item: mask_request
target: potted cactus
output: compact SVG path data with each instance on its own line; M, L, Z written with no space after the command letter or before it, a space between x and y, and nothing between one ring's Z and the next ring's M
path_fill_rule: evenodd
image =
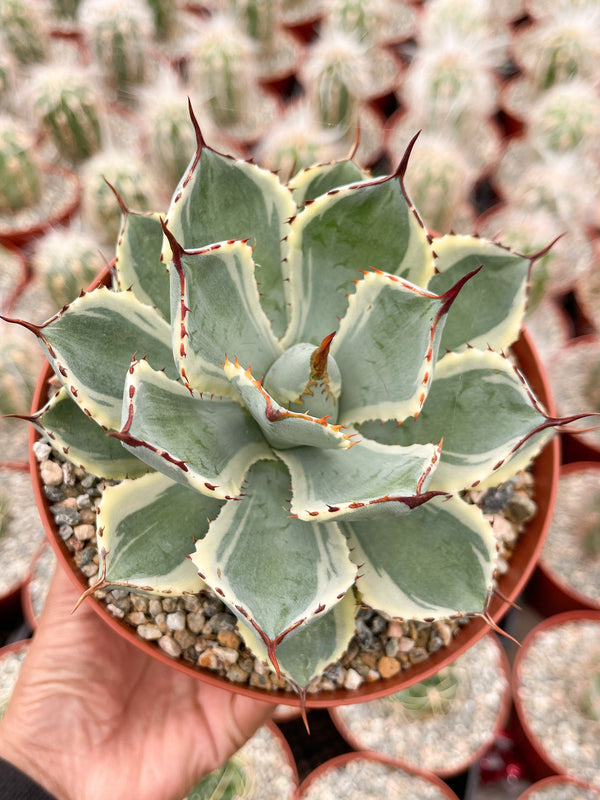
M372 180L351 159L303 170L287 186L258 166L221 155L207 146L194 118L198 147L164 218L125 209L112 286L98 285L42 325L18 320L38 337L63 388L27 419L77 467L119 482L104 489L97 521L98 575L89 581L78 575L87 596L110 587L188 598L209 587L238 621L239 634L255 654L268 660L276 674L310 704L339 702L339 695L307 696L321 672L344 653L354 632L357 605L371 606L389 618L476 620L461 630L450 660L478 639L509 604L494 598L497 539L480 509L462 498L463 489L500 484L527 466L551 437L551 427L568 422L547 413L503 351L518 339L532 258L476 238L448 235L432 242L405 193L403 183L410 147L394 175ZM545 525L537 520L537 540L524 556L515 555L515 574L499 586L500 594L514 594L528 577ZM377 688L388 692L435 672L446 655L440 654ZM377 690L371 685L341 695L355 701ZM55 535L54 546L65 560L65 544ZM47 503L41 502L42 516L51 521ZM151 641L137 644L157 654ZM177 663L210 680L205 672Z

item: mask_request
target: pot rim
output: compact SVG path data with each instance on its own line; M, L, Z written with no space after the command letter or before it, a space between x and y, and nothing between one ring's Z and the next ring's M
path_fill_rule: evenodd
M411 775L425 779L439 788L448 800L458 800L457 796L447 784L435 773L410 765L400 760L372 750L360 750L341 754L319 764L301 783L293 800L302 800L307 789L324 773L332 769L342 766L351 761L364 759L378 762L387 766L401 770Z
M537 790L550 786L566 784L593 791L600 797L600 787L598 787L575 778L569 775L553 775L537 781L526 789L516 800L529 800Z
M492 744L499 732L505 728L511 708L511 675L508 657L496 634L490 632L485 636L494 644L498 657L498 670L504 675L506 683L501 697L500 702L493 726L484 741L470 754L463 759L446 767L440 768L427 767L427 771L445 779L453 777L467 771L486 751ZM351 746L354 750L361 751L364 746L342 718L337 707L331 707L328 712L336 728L340 734ZM419 766L403 759L401 756L388 756L414 768Z
M11 243L18 247L22 247L38 236L42 235L56 226L67 222L72 216L80 205L82 193L82 185L77 173L66 167L57 164L43 163L42 168L43 172L59 175L64 179L65 185L70 193L64 203L60 205L47 217L38 221L27 227L10 229L0 233L0 243L4 245Z
M536 758L548 774L556 775L562 777L572 777L581 780L567 770L567 768L556 761L547 752L541 741L530 725L520 693L520 675L523 663L532 644L539 634L551 628L560 626L568 622L590 620L600 624L600 612L592 609L581 609L559 613L542 620L527 635L523 641L513 663L511 686L514 706L518 723L527 740L529 746L533 751Z
M548 530L557 490L559 458L559 441L556 435L537 457L533 465L539 513L527 524L511 558L508 571L498 579L498 594L493 594L489 609L490 616L497 623L511 607L532 574ZM476 617L461 629L449 645L430 655L426 661L403 670L394 677L363 684L356 690L340 689L324 691L306 695L305 708L322 708L376 699L423 680L454 660L488 632L489 628L484 618ZM103 603L89 597L85 600L116 631L141 650L170 666L214 686L266 702L302 707L301 698L291 691L262 689L244 684L235 684L209 670L168 656L156 643L141 639L127 623L112 616ZM57 533L48 502L45 498L33 445L40 435L31 425L29 443L29 461L32 484L38 510L47 535L62 566L66 570L74 584L82 593L89 588L87 579L73 564L68 548ZM546 375L527 331L522 330L521 337L513 347L518 359L527 364L523 369L532 388L552 416L555 412ZM32 401L32 414L45 404L47 382L53 370L47 361L42 368ZM88 292L109 281L111 268L106 267L89 287Z

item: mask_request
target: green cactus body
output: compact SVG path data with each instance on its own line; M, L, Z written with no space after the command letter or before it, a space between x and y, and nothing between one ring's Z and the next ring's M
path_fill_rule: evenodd
M187 796L186 800L240 800L251 795L249 791L249 781L244 767L234 759L230 759L223 767L213 771L197 784Z
M0 119L0 213L9 214L23 208L32 206L40 199L42 183L40 169L32 156L31 139L27 133L9 118Z
M170 38L174 33L177 26L177 5L176 0L148 0L148 4L152 12L154 23L154 30L156 38L160 41L164 41Z
M40 23L39 18L31 4L22 0L0 0L0 35L19 63L23 65L27 65L43 61L47 53L47 35Z
M598 149L597 142L600 132L600 101L594 87L578 80L555 86L543 95L532 110L529 122L529 136L536 146L552 152L563 153L579 149L593 148Z
M38 242L33 258L35 272L43 277L48 293L57 308L73 300L88 286L104 265L97 242L87 234L72 230L51 231Z
M241 20L243 28L249 37L259 45L261 51L267 52L273 48L281 14L281 3L277 0L231 0L230 4L232 15L236 20Z
M218 125L228 129L243 119L249 100L249 96L254 86L254 73L251 41L225 18L216 18L200 34L192 56L191 75L190 79L201 96L205 97L211 116Z
M444 714L449 710L458 693L460 685L459 675L453 665L441 670L425 680L392 695L390 699L401 704L406 713L412 716L422 716L432 714Z
M592 666L592 671L587 680L588 684L580 699L580 709L586 718L596 722L600 721L600 672L598 662Z
M60 152L73 161L79 161L90 157L101 148L101 130L98 105L93 89L72 72L59 69L55 72L44 70L35 84L35 111Z
M354 632L358 600L389 618L427 620L486 613L497 558L496 536L480 509L461 499L464 488L499 485L524 468L550 437L553 424L502 353L517 338L526 303L530 260L481 238L452 235L430 240L403 189L408 152L395 174L373 180L349 159L303 170L287 185L258 165L224 156L206 145L195 121L197 149L165 215L125 211L117 248L115 284L84 294L41 327L26 325L40 336L64 388L30 420L48 435L54 447L95 474L121 480L104 491L98 520L101 585L172 595L200 592L207 584L238 618L240 634L258 657L267 658L300 694L345 651Z
M149 61L146 44L152 36L152 17L149 8L139 0L131 0L126 4L114 2L107 3L102 0L83 0L79 10L79 18L87 33L98 61L103 65L108 83L121 92L123 97L128 97L128 87L142 82L147 78Z
M84 215L96 233L105 240L114 240L118 233L121 213L119 207L115 201L115 196L107 181L117 190L124 201L130 208L142 211L148 210L152 205L153 188L150 182L150 176L144 171L143 164L135 158L127 158L123 153L112 151L102 151L85 163L82 173L83 187L83 205Z
M55 15L61 20L75 20L77 16L80 0L52 0L52 5Z

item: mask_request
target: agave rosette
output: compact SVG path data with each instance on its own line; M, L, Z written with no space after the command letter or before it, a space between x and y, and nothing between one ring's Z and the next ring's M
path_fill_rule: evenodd
M237 616L244 640L260 655L266 655L293 685L302 689L344 652L354 632L356 608L361 602L392 618L436 619L485 612L494 576L496 544L492 529L478 508L458 495L466 486L498 484L527 464L546 440L551 422L502 351L518 337L531 260L483 239L450 235L431 241L402 186L407 155L394 175L372 180L351 160L311 167L283 186L276 175L208 148L197 129L198 148L164 218L125 209L112 285L84 293L42 326L27 324L38 336L64 388L30 419L66 457L90 472L120 482L105 489L98 517L100 583L162 594L198 593L208 585Z

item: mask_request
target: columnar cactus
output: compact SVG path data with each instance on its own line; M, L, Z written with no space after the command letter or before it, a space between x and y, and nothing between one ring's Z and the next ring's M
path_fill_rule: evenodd
M42 182L40 168L32 154L32 140L25 128L10 117L0 117L0 214L8 214L33 205L38 201L42 190Z
M41 68L35 76L32 83L32 90L35 112L44 128L50 136L59 151L74 162L90 157L101 148L101 128L98 95L88 80L83 79L78 72L74 72L72 67L54 66Z
M350 160L322 165L298 173L287 186L258 166L221 155L206 145L197 126L197 149L164 217L124 210L113 286L84 294L44 324L22 323L37 335L64 388L30 419L61 453L97 475L122 480L104 491L97 526L100 573L94 588L116 586L168 595L196 593L208 585L238 618L241 635L302 693L323 669L342 654L354 632L357 601L393 618L432 619L486 614L495 573L496 539L480 509L460 499L463 488L499 484L527 465L562 420L549 418L508 359L500 354L518 337L531 261L483 239L447 235L432 242L403 190L408 153L393 175L372 180Z
M53 230L38 242L32 260L35 273L41 276L46 286L47 291L56 307L61 307L76 298L82 289L86 288L104 265L97 241L87 233L73 229Z
M255 79L255 67L251 40L226 17L216 16L199 31L193 50L190 54L190 83L203 99L217 125L228 128L241 121L247 110Z
M42 61L46 56L48 45L47 33L40 21L40 15L36 13L32 5L25 0L0 0L0 39L13 54L20 64L26 65Z
M125 4L116 0L83 0L79 8L78 17L98 61L103 66L108 83L126 99L131 85L139 84L148 77L150 60L147 53L147 44L151 39L153 28L152 14L147 5L141 0L130 0Z

